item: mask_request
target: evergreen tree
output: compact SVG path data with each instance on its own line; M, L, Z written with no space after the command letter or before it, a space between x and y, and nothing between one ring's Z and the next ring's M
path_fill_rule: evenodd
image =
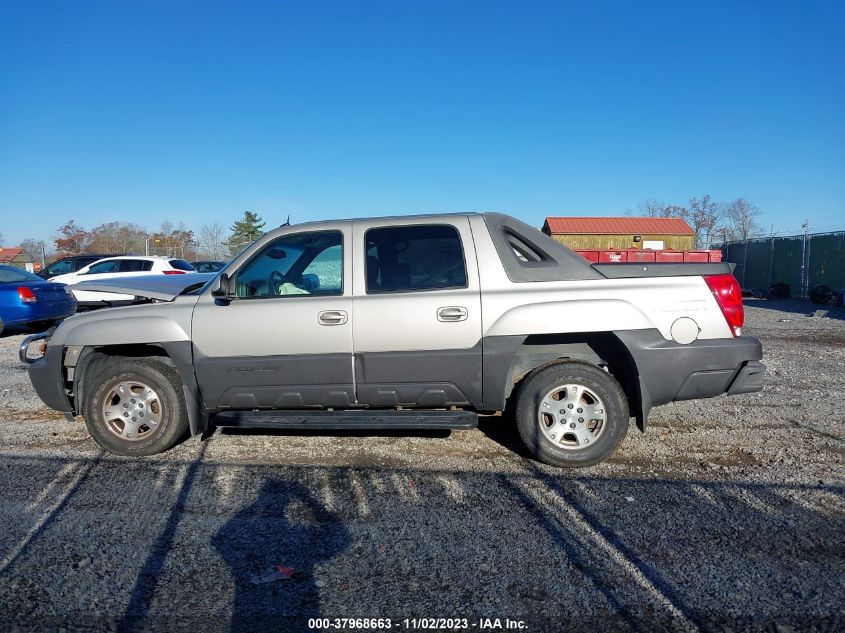
M233 255L241 250L243 247L252 242L262 235L262 230L266 223L257 213L250 211L245 211L242 219L236 221L230 229L231 233L229 244Z

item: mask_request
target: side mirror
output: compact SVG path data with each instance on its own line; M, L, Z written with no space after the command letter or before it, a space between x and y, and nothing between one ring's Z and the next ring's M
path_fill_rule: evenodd
M213 280L211 288L211 295L217 298L227 299L230 298L230 281L229 276L225 273L221 273Z

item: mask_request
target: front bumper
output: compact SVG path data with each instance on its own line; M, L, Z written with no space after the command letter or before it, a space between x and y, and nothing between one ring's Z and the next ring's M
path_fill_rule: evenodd
M28 365L29 376L35 390L39 397L48 407L72 415L72 407L64 386L64 379L62 370L63 350L62 346L51 346L47 345L44 356L33 361L25 361Z

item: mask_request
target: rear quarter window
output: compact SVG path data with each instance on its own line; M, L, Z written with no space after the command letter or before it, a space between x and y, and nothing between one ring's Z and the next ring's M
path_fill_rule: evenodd
M195 268L191 264L186 261L179 259L173 259L169 261L170 266L175 269L180 270L191 272L195 272Z
M539 230L509 216L497 213L485 213L483 217L505 272L510 281L518 283L596 279L602 279L603 275L591 267L589 262Z

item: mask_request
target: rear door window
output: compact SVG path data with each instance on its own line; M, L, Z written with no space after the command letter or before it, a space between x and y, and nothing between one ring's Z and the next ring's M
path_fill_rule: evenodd
M120 260L107 260L98 262L92 265L91 266L86 274L91 275L96 274L111 273L118 272L120 264Z
M370 229L366 234L366 285L368 293L401 292L463 288L467 286L467 275L462 245L457 229L449 225L414 225L386 227Z
M119 272L143 272L152 270L153 261L144 260L133 260L121 260L120 263Z
M103 258L98 256L94 256L92 257L87 257L79 258L75 260L75 264L71 264L76 268L73 269L78 270Z

